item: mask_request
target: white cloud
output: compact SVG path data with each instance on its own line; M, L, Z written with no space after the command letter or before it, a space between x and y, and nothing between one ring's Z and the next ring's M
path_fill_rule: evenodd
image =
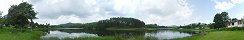
M9 9L11 5L17 5L23 1L21 0L0 0L0 11L3 11L3 15L6 15L8 13L8 9Z
M225 11L232 8L238 4L240 4L244 2L244 0L230 0L229 2L225 1L219 2L221 1L215 0L214 0L215 4L216 2L215 9L223 11Z
M244 13L240 13L236 15L238 18L238 19L243 18L244 18Z
M62 15L57 18L52 19L48 18L44 18L33 20L39 23L44 24L48 23L54 25L55 25L66 23L70 23L68 22L75 23L87 23L94 22L99 20L106 19L101 16L96 15L92 16L88 16L88 18L80 18L79 16L75 15Z
M149 24L151 23L155 23L161 25L178 25L187 24L193 22L191 18L194 18L192 14L193 10L190 5L185 1L187 0L152 0L154 1L150 0L142 0L144 1L139 0L135 0L131 1L132 0L128 1L120 1L117 3L115 3L115 5L120 5L118 6L119 7L115 6L115 8L121 8L116 10L122 11L125 12L129 13L126 15L132 15L132 16L140 19ZM194 22L196 22L195 20Z
M57 18L53 19L51 19L45 18L34 20L42 24L49 23L55 25L62 23L69 23L67 22L77 23L82 22L80 18L81 17L75 16L77 15L73 15L65 16L63 15Z
M216 2L215 9L223 10L227 10L233 8L235 5L229 2Z
M239 4L244 2L244 0L232 0L230 1L234 4Z
M219 10L217 12L219 13L223 11L229 10L240 4L244 2L244 0L236 0L222 1L218 0L220 1L217 0L214 0L215 4L216 2L215 9ZM244 16L243 12L244 13L244 12L241 11L239 10L234 11L236 12L234 16L232 16L232 17L240 19L240 18ZM244 8L239 8L242 10Z
M237 13L234 17L238 19L244 18L244 12L242 11L241 11ZM241 9L244 10L244 8Z
M38 17L40 19L35 20L36 22L43 23L58 24L70 22L75 22L84 23L93 22L104 19L107 19L111 17L116 17L120 16L125 17L131 17L139 19L145 22L146 23L155 23L161 25L177 25L188 24L194 22L198 22L199 18L196 17L192 14L194 10L192 8L190 4L188 4L186 0L29 0L28 2L32 3L34 5L35 9L35 10L39 12ZM197 21L192 21L192 20L196 20Z

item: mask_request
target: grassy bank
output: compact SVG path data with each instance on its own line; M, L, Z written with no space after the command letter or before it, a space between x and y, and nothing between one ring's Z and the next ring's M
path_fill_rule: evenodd
M244 39L244 34L243 36L244 32L244 31L212 31L214 32L209 32L205 34L198 35L186 37L177 39L175 40L240 40Z
M40 36L44 35L43 34L43 32L39 31L30 31L20 32L8 29L0 29L0 39L3 40L40 40Z
M180 31L217 31L214 29L173 29L171 30Z
M150 30L158 30L158 28L107 28L107 30L135 30L139 31Z

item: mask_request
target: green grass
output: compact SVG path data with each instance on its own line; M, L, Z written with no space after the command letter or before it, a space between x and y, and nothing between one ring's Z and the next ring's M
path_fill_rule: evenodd
M191 36L177 39L175 40L243 40L244 38L244 31L214 31L212 32L211 32L204 34Z
M171 30L180 31L215 31L217 29L173 29Z
M40 36L44 35L43 34L43 32L39 31L30 31L20 32L7 29L0 29L0 39L3 40L40 40Z

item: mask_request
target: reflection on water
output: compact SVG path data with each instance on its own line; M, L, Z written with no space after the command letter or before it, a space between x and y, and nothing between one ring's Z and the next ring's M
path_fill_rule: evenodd
M179 32L177 31L163 30L159 30L161 31L157 31L155 34L155 32L145 33L145 36L149 36L158 38L159 39L167 39L180 38L188 36L191 36L193 34Z
M45 39L52 38L60 38L58 39L67 38L72 38L85 37L99 37L95 34L83 33L70 33L58 31L48 31L50 32L46 35L41 37L42 38L45 40Z
M85 37L94 37L109 36L121 35L130 36L143 36L148 37L148 36L157 38L161 40L162 39L169 39L180 38L188 36L192 36L191 35L196 33L194 32L182 32L178 31L164 30L148 31L115 31L101 30L97 31L87 30L76 29L76 30L65 29L61 30L60 29L58 30L46 30L47 34L41 37L42 38L45 40L45 39L52 38L60 38L58 39L66 38L70 38Z

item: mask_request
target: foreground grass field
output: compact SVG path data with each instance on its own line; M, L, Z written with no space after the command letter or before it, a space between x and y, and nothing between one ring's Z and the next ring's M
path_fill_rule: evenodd
M0 29L0 40L40 40L40 36L44 35L43 34L43 32L39 31L32 31L20 32L6 29Z
M215 31L211 32L204 34L192 36L181 38L175 40L243 40L244 38L244 31Z

